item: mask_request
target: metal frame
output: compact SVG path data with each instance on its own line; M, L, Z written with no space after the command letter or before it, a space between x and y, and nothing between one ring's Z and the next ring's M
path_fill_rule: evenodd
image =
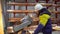
M4 21L5 25L4 30L4 34L7 34L7 28L9 25L8 20L8 16L9 16L7 12L7 6L6 1L8 0L3 0L1 1L2 3L2 10Z

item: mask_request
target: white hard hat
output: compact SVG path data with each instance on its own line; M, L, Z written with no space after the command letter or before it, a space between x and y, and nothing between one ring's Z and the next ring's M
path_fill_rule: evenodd
M44 7L42 5L38 3L38 4L35 5L35 10L40 10Z

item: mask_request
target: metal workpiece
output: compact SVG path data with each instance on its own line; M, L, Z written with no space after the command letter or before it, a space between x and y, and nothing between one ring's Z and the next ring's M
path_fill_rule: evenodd
M22 24L23 23L27 21L33 22L32 21L34 20L28 15L26 16L25 17L21 19Z
M14 26L13 25L14 32L16 32L24 28L25 27L26 27L32 23L33 22L32 18L28 15L21 19L22 23L20 25Z

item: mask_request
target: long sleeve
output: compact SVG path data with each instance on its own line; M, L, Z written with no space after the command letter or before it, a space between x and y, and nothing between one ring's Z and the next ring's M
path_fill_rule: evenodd
M39 33L44 26L45 26L47 22L50 17L48 14L44 14L40 16L39 15L40 22L39 20L39 24L34 33L35 34Z
M44 8L45 9L40 10L43 11L43 14L41 15L39 15L39 24L35 31L34 30L34 34L38 34L46 24L47 23L49 18L50 18L50 14L46 13L48 10ZM45 11L46 12L44 12L44 11Z
M43 25L44 26L45 26L47 22L50 17L48 14L44 14L40 16L39 17L39 21L40 19L39 23Z

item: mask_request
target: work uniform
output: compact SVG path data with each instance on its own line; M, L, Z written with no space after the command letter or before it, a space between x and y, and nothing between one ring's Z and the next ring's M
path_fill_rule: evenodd
M49 11L45 8L43 8L37 12L39 12L39 24L35 31L34 30L34 34L38 34L39 32L43 32L43 34L52 34L52 29L50 16L51 15Z

